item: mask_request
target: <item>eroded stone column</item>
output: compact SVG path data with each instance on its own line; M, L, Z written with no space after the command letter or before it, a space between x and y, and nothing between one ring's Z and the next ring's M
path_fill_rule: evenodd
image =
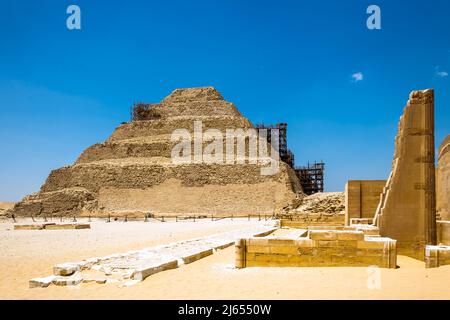
M434 90L428 90L412 92L399 122L398 131L395 141L395 151L391 174L382 195L380 204L377 210L375 221L380 229L380 234L397 240L397 246L399 253L418 258L423 259L425 244L436 244L436 204L435 181L434 132Z

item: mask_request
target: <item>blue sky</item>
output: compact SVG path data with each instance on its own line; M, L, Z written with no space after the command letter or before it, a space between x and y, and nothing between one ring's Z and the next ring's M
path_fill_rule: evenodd
M214 86L248 118L254 123L288 122L288 144L295 154L298 165L319 159L326 162L326 191L340 191L348 179L384 179L389 175L398 120L411 90L430 88L436 89L436 145L450 132L450 78L444 74L450 71L450 0L407 1L299 1L232 0L202 1L103 1L83 0L0 1L0 201L17 200L31 192L38 191L51 169L71 164L86 147L106 139L120 122L129 120L129 107L135 101L157 102L177 87ZM366 9L372 3L381 7L382 30L368 30ZM81 7L81 30L68 30L66 9L71 3ZM356 82L352 75L362 74L362 80Z

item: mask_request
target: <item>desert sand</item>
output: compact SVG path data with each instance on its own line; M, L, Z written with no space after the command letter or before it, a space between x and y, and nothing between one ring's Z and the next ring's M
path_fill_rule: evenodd
M450 299L450 266L425 270L424 263L404 256L398 256L398 269L380 269L380 282L381 288L369 289L367 285L370 273L368 268L256 268L234 269L234 248L230 247L191 264L150 276L142 282L127 288L121 288L114 284L84 284L73 287L28 288L28 279L50 275L54 264L115 253L232 230L261 223L255 220L249 222L245 219L225 219L218 221L207 220L192 222L115 222L107 223L103 220L93 221L91 230L42 230L14 231L12 222L0 222L0 299L7 299ZM279 235L288 231L280 230Z

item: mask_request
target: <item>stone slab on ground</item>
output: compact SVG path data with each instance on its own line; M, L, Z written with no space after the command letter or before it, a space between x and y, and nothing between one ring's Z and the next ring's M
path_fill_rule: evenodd
M77 229L90 229L90 224L80 223L63 224L49 223L40 223L38 224L30 224L14 225L14 230L58 230Z
M217 250L221 249L233 244L238 239L244 237L255 237L268 235L278 229L272 222L268 224L234 231L221 233L210 236L198 238L137 250L100 257L94 257L78 262L72 262L59 264L54 267L54 275L50 283L63 286L68 285L76 285L83 282L96 282L89 273L94 271L102 274L101 278L107 279L102 283L109 283L113 280L119 283L123 288L134 284L153 274L163 271L176 268L183 264L188 264L212 254ZM40 282L33 278L30 282L30 287L46 286L46 282Z
M37 224L30 224L14 225L14 230L41 230L46 228L46 227L50 225L54 225L54 223L41 223Z

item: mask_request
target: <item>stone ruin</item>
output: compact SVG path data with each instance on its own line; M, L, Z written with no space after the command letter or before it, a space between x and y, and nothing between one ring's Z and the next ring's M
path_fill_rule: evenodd
M179 164L171 162L171 152L176 143L170 139L174 130L183 128L193 132L194 121L202 121L204 131L208 129L217 129L224 133L228 129L245 129L254 128L253 124L243 116L233 104L224 100L220 93L212 87L177 89L158 104L141 105L134 120L120 125L105 142L96 144L86 149L72 165L53 170L38 192L28 196L16 204L9 214L19 216L81 215L104 216L109 213L132 216L134 214L140 217L147 212L170 214L184 214L245 215L255 213L272 214L283 207L293 198L301 194L301 187L293 170L280 160L279 172L273 175L261 175L260 168L267 165L261 163L225 164L215 164L197 163Z
M242 239L236 242L236 267L241 268L251 266L299 266L303 267L334 266L365 266L374 265L387 268L396 268L396 257L398 253L426 261L426 267L436 267L450 263L450 221L438 221L438 233L436 219L442 217L448 220L449 196L449 173L450 141L447 136L439 151L438 184L438 200L436 201L434 130L434 90L425 90L412 92L399 122L398 131L395 141L395 150L391 173L387 181L352 180L346 185L346 225L331 226L326 223L321 226L298 226L307 230L300 236L296 234L274 237ZM440 215L436 217L436 204Z
M438 157L438 161L436 185L437 216L443 220L450 221L450 134L444 140L441 145L439 149Z
M412 92L399 122L398 131L395 141L395 150L391 173L381 196L380 202L375 215L375 223L380 229L380 235L397 239L400 252L423 259L424 246L428 244L436 244L436 212L434 126L434 90L425 90Z

